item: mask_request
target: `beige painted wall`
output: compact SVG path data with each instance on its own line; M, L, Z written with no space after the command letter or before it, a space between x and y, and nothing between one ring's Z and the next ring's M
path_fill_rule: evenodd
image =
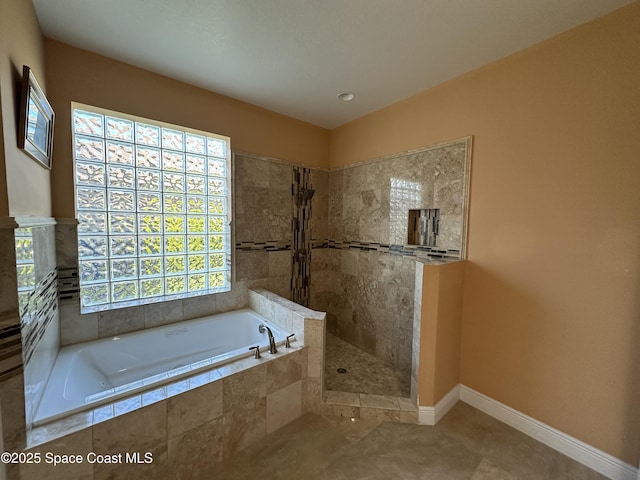
M460 382L460 357L463 287L465 261L442 265L424 265L423 269L420 340L420 357L418 377L419 406L433 406Z
M461 380L466 385L636 466L640 449L640 374L640 134L640 1L625 8L493 64L331 131L330 160L331 168L468 135L474 135L468 253L464 291Z
M328 167L328 130L162 76L52 40L48 39L44 43L51 101L58 115L58 125L56 129L53 176L53 206L56 217L74 217L73 180L71 156L70 105L72 101L229 136L233 150L259 154L313 167Z
M50 172L18 148L17 144L22 68L25 63L31 68L43 90L47 94L43 47L43 41L36 15L31 2L22 0L0 0L0 69L0 92L1 114L0 163L0 215L22 216L26 215L39 216L51 216Z

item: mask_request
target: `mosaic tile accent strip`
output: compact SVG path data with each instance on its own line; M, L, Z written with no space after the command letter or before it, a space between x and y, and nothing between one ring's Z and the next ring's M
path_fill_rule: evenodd
M310 273L312 249L310 221L312 213L312 205L311 200L315 192L310 180L311 169L300 167L294 167L292 175L293 217L292 223L293 229L293 257L291 281L293 301L304 306L309 306L310 296Z
M23 344L23 360L26 368L38 344L50 323L54 318L58 308L58 286L57 269L54 269L47 274L36 286L34 290L30 292L22 314L22 321L21 328L24 339Z
M21 330L19 324L16 324L0 329L0 382L21 373L23 368L22 359L22 349Z
M292 246L290 242L273 241L255 242L247 241L245 242L236 243L235 248L239 251L258 251L262 250L271 251L284 251L291 250Z
M433 247L410 245L395 245L383 244L375 242L351 241L342 241L330 239L312 239L310 248L315 249L327 248L334 249L356 249L374 251L396 255L414 256L420 254L425 254L430 257L437 258L460 258L460 250L448 249L442 249L437 247ZM246 242L236 243L235 248L239 251L285 251L292 250L292 245L286 242L268 241L263 242Z
M78 266L66 267L62 267L58 266L58 284L59 300L62 304L71 303L78 303L80 298L80 294L78 272Z
M413 256L424 255L434 258L451 258L460 259L460 251L451 249L441 249L437 247L433 247L410 245L403 245L383 244L375 242L349 241L341 241L329 239L328 240L318 241L314 242L313 248L346 249L353 249L369 251L376 251L393 255Z

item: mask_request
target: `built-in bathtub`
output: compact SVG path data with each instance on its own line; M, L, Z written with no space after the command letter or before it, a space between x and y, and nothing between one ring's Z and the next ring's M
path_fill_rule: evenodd
M117 452L150 452L154 456L151 464L132 463L94 464L86 462L55 466L55 478L165 478L170 470L175 478L190 478L195 466L224 460L309 411L326 412L322 399L322 380L326 314L308 309L262 289L249 290L242 304L269 321L270 328L279 337L277 354L269 354L266 337L261 337L261 359L254 359L251 355L231 361L231 356L218 366L208 365L202 371L178 372L158 385L145 385L141 391L129 391L123 398L106 400L103 404L27 429L27 453L37 453L42 459L47 455L89 454L112 455ZM20 464L20 478L40 478L49 474L42 464ZM181 329L189 323L175 323L160 328L178 344L184 334ZM282 332L295 335L295 340L288 349L282 345ZM149 341L144 341L139 349L149 347L159 352L160 347ZM224 314L228 319L238 311ZM240 334L240 329L236 328L232 336ZM182 351L173 344L171 350ZM106 367L94 360L101 369Z
M278 345L282 348L285 338L289 334L253 310L245 309L213 315L197 319L61 348L35 414L33 424L37 426L147 390L253 355L249 348L258 345L263 355L269 355L269 340L265 328L261 334L259 326L263 324L270 328Z

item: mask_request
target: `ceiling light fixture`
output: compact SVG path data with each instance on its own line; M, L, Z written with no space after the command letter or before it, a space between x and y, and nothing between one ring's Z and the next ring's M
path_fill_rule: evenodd
M351 101L355 98L355 94L352 92L342 92L337 95L337 98L342 101L347 102Z

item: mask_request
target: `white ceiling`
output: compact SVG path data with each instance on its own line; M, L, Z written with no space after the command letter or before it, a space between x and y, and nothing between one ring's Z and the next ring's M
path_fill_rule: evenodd
M529 46L630 3L634 0L32 0L45 36L324 127L333 128ZM354 91L357 97L350 103L339 102L335 96L342 91Z

